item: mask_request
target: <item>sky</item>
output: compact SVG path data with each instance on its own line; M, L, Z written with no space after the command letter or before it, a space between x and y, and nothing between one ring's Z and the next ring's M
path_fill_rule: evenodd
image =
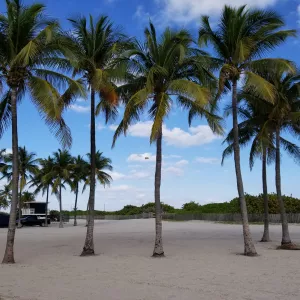
M232 156L226 160L224 166L220 166L221 156L225 146L222 145L223 137L215 136L211 131L204 120L195 119L191 127L187 124L187 112L181 110L174 105L163 129L163 162L161 196L161 201L179 208L183 203L194 201L202 204L228 201L237 196L235 173ZM143 31L150 18L160 32L166 27L189 29L196 39L201 14L208 14L215 25L222 8L225 4L238 5L246 4L253 7L274 9L284 17L288 28L300 29L300 0L187 0L87 0L83 1L53 0L44 0L47 14L58 19L65 30L71 28L66 18L91 14L96 17L102 14L108 15L115 24L121 26L124 32L130 36L143 37ZM130 128L127 136L119 139L115 148L111 149L112 138L117 122L113 124L105 124L102 116L97 117L96 148L112 160L114 169L111 174L114 180L110 187L104 188L97 184L96 197L96 209L117 210L128 204L139 205L154 201L154 183L155 145L150 145L149 138L151 123L145 114L139 123L135 124ZM36 153L41 158L50 155L61 146L51 134L27 95L18 108L19 146L26 146L28 150ZM72 132L73 142L71 150L72 155L84 155L89 152L89 100L78 99L64 116ZM245 192L253 194L261 194L261 161L256 161L254 169L250 172L248 160L249 156L249 147L242 148L241 161ZM283 153L282 160L282 191L286 194L300 197L299 182L299 165ZM300 38L293 38L269 54L273 57L282 57L293 60L299 65ZM63 209L73 209L75 197L67 188L62 195ZM275 192L274 165L269 165L268 170L268 183L270 192ZM0 141L0 148L11 149L11 135L9 129ZM79 195L78 209L86 209L88 191ZM58 202L55 196L51 196L49 209L58 209ZM226 120L226 131L231 129L231 120ZM5 12L4 1L0 1L0 12ZM225 96L221 101L225 104L230 100ZM44 197L39 194L37 201L43 201ZM119 121L123 111L121 107Z

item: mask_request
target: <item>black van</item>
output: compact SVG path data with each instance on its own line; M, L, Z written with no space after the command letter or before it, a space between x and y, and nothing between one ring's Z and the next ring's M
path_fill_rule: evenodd
M8 227L9 221L9 215L7 214L1 214L0 212L0 227Z

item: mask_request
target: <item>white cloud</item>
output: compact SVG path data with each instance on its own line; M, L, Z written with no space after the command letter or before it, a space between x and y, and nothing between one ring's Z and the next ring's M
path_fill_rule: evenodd
M12 149L10 148L6 148L5 150L5 154L12 154Z
M152 153L144 153L142 154L131 154L127 159L128 162L154 162L156 160L156 156L151 154Z
M297 23L300 28L300 3L297 7L297 14L298 18Z
M123 191L128 191L133 189L133 187L125 184L116 186L112 185L111 187L108 187L102 190L103 191L110 193L110 192Z
M132 164L128 165L129 168L136 169L141 168L144 166L137 164Z
M103 124L99 123L96 125L96 129L99 131L102 130L106 128Z
M128 132L131 136L140 137L150 137L151 131L151 129L153 122L149 121L144 121L146 122L139 122L129 127Z
M220 159L212 157L197 157L196 160L197 162L207 164L216 164L220 162Z
M114 182L115 181L123 179L143 179L152 177L153 174L147 171L143 171L131 170L129 174L126 174L128 175L122 173L113 171L107 173L113 178Z
M147 12L146 12L143 5L138 5L135 12L134 17L134 18L141 19L146 17L148 20L150 16L151 15Z
M109 128L110 130L115 131L118 127L118 125L110 125Z
M177 155L167 155L169 156L165 156L165 158L180 158L183 156Z
M132 171L130 175L129 174L128 178L141 179L149 178L153 175L152 174L146 171L134 171L136 170Z
M233 6L241 6L246 4L250 7L264 8L268 6L274 5L275 3L283 0L184 0L186 1L178 0L156 0L157 8L158 13L150 17L155 21L156 24L167 24L171 22L173 23L186 24L192 22L198 23L202 15L209 15L214 17L220 13L225 4ZM138 6L135 13L135 17L142 19L149 19L149 13L145 11L144 6Z
M172 129L168 129L164 124L163 127L163 138L167 145L170 145L183 148L188 147L201 145L209 143L219 138L218 136L213 133L209 126L205 125L200 125L196 127L191 127L186 131L176 127ZM147 121L143 122L139 122L133 125L128 128L128 135L136 137L142 137L149 138L151 132L151 128L153 123L152 121Z
M200 125L196 127L190 127L187 132L179 128L174 128L170 130L165 127L163 129L163 135L164 139L168 145L185 148L186 147L197 146L210 143L219 138L218 136L213 133L209 126L205 125Z
M142 193L140 193L136 195L137 200L138 199L142 199L146 197L146 194Z
M108 174L114 179L112 180L117 180L122 179L126 177L126 175L118 172L110 171L112 172L108 172Z
M185 172L181 169L177 167L174 167L170 166L172 167L163 168L162 171L165 174L175 174L177 176L182 176L184 173Z
M81 113L86 113L90 111L90 107L88 106L84 106L76 104L72 104L70 107L70 109L76 112Z
M181 161L177 161L175 164L175 166L185 166L189 164L190 163L186 160L179 160Z

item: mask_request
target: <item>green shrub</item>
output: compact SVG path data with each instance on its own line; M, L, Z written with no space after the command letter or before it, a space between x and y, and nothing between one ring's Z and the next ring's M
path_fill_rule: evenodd
M263 195L261 194L257 196L253 196L248 194L245 195L247 205L248 213L250 214L259 213L263 213L264 211L263 199ZM291 196L282 195L285 206L286 212L289 213L300 213L300 199L295 198ZM278 196L274 193L268 195L269 213L274 214L279 214L280 212L280 208L278 202L277 197ZM230 202L232 205L234 213L235 212L239 212L239 200L240 199L236 198Z
M188 214L195 213L218 213L222 214L227 213L240 213L239 202L239 198L235 198L229 202L217 203L213 203L202 205L193 201L183 204L182 209L176 209L172 206L162 203L162 211L166 213ZM103 211L95 211L95 215L132 215L152 212L155 213L155 206L154 202L150 202L141 206L127 205L120 210L111 212ZM246 193L245 197L249 214L262 213L264 212L263 195L254 196ZM288 213L300 213L300 199L294 198L291 196L284 196L283 197L287 214ZM276 194L269 194L269 213L274 214L280 213L279 205L278 203ZM86 215L86 211L78 210L76 215ZM70 212L64 211L64 214L74 215L74 211ZM59 212L55 211L50 211L57 213L59 216Z

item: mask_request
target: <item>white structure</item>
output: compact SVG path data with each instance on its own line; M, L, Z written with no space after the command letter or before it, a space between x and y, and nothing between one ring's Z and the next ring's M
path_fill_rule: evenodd
M23 216L34 215L38 216L42 218L44 217L45 219L46 211L46 202L39 202L35 201L33 202L24 202L23 204L23 208L21 209L22 213ZM49 208L48 210L48 216L49 214Z

